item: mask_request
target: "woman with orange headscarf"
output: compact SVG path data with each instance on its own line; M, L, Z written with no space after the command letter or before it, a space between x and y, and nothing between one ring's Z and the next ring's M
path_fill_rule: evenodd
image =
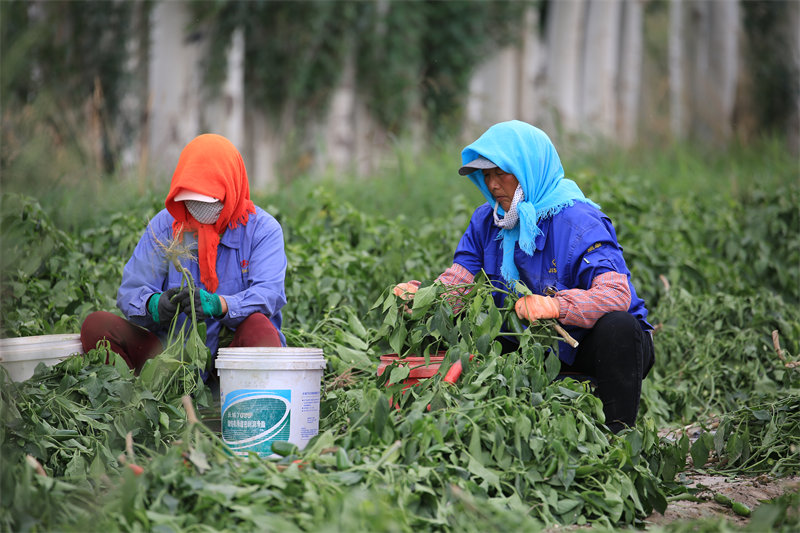
M284 281L287 262L285 254L282 228L274 218L251 201L246 170L241 154L228 139L216 134L203 134L191 141L181 153L163 209L150 222L124 269L122 281L117 297L117 305L126 318L107 312L99 311L89 315L82 326L81 339L85 350L93 349L102 338L108 340L112 350L121 355L130 367L138 371L146 361L163 350L163 342L173 318L178 315L178 327L182 327L190 306L188 289L181 290L182 274L175 268L174 260L189 271L198 289L194 293L196 314L207 324L206 343L212 354L216 354L221 330L224 326L235 332L231 346L284 346L286 341L280 330L282 321L281 310L285 303Z

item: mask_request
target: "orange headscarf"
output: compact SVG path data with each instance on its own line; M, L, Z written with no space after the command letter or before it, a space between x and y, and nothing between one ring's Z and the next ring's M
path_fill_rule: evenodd
M255 213L255 206L250 199L249 186L246 170L241 154L229 140L217 134L203 134L191 141L182 151L172 178L170 190L165 202L166 208L175 220L173 224L173 238L180 239L184 231L196 231L198 235L198 257L201 281L208 291L215 292L218 286L216 267L217 250L221 234L228 228L234 228L240 224L246 224L250 213ZM223 208L217 221L212 224L201 224L190 215L183 201L174 201L175 196L183 190L188 190L217 198L223 203Z

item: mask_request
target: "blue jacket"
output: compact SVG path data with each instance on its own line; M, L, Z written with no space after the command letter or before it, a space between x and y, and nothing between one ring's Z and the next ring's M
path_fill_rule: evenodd
M651 330L652 326L646 320L648 312L642 299L637 296L611 221L597 208L587 203L577 201L554 215L541 219L538 225L542 232L535 240L536 251L531 255L524 253L517 245L514 251L514 258L521 280L534 294L544 294L550 286L556 290L574 289L589 289L595 276L611 271L627 275L632 297L629 312L638 318L644 331ZM496 286L505 286L501 275L502 249L498 236L500 229L494 224L491 205L487 203L476 209L467 228L456 249L454 261L476 275L483 269ZM559 342L559 356L567 365L574 362L576 350L564 342ZM573 326L564 327L579 343L589 330ZM505 294L495 292L494 299L497 306L502 306Z
M256 213L251 215L247 223L225 231L221 236L217 254L216 269L220 285L215 293L224 297L228 307L228 314L218 319L207 319L207 345L213 355L218 350L220 328L224 325L233 330L247 317L256 312L266 314L279 332L283 346L286 339L280 331L282 322L281 309L286 303L284 284L287 262L281 225L269 214L256 205ZM180 285L183 277L165 257L162 245L171 242L173 218L165 208L152 219L125 267L117 298L117 306L129 320L157 334L163 341L169 331L153 321L147 310L147 301L152 294ZM195 258L182 258L179 263L189 270L197 287L206 289L201 282L197 259L197 240L190 234L185 234L184 242ZM186 321L186 315L180 314L180 326Z

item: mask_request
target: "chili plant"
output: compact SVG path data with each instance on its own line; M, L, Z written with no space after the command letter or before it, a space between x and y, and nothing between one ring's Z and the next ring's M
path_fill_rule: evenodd
M514 311L514 303L517 297L516 293L489 280L485 275L481 274L471 284L446 285L437 281L422 285L410 301L394 295L392 287L388 287L372 307L372 311L379 309L383 317L381 325L375 336L374 344L384 349L390 349L400 356L414 355L427 357L440 351L448 351L459 354L478 354L499 353L499 348L492 345L502 336L517 345L522 336L531 336L551 345L557 338L552 330L547 330L548 324L535 324L525 331ZM495 294L501 294L505 306L498 308L494 299Z
M713 449L721 461L714 469L726 472L768 473L779 476L800 474L800 396L791 396L775 402L746 407L727 414L723 417L713 437Z
M180 314L176 313L171 321L167 340L167 347L155 357L145 362L139 376L144 386L150 389L159 401L166 397L179 398L185 395L193 395L200 405L207 406L212 404L211 392L204 384L203 373L208 367L210 360L210 351L205 344L206 332L206 323L198 320L194 296L197 289L191 273L179 263L182 257L191 257L188 251L176 241L171 241L168 246L162 245L162 250L167 258L182 275L181 289L186 288L189 293L188 321L180 323Z

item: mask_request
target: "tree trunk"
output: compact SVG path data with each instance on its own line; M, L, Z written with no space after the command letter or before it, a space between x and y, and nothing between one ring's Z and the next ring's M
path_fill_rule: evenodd
M221 88L221 92L217 98L200 91L204 95L200 121L202 130L217 133L226 137L239 149L246 161L248 161L244 120L245 116L244 60L245 36L243 28L238 28L231 32L231 41L227 47L226 62L226 75Z
M152 32L151 49L158 52L152 54L149 69L149 98L150 102L149 143L150 159L157 169L173 169L183 148L200 130L200 113L201 103L198 88L202 86L201 72L197 65L205 47L200 38L190 38L185 29L190 23L184 2L158 2L152 10L151 21Z
M224 104L227 114L224 121L223 133L235 146L244 151L245 134L244 129L245 106L244 67L245 33L242 27L235 29L231 37L231 43L227 56L227 73L223 91Z
M519 100L517 106L518 114L521 119L536 125L541 120L542 94L541 82L543 78L542 45L539 29L539 11L533 8L527 8L525 15L525 27L520 51L518 55L518 69Z
M631 147L637 140L640 97L642 82L643 52L643 19L644 9L642 0L625 0L623 9L622 26L622 37L620 59L617 122L618 140L624 147Z
M731 136L737 77L738 58L739 10L738 2L710 2L698 0L691 3L687 40L692 58L690 65L691 78L690 83L691 89L690 106L692 119L690 129L692 137L707 142L723 142Z
M147 140L148 124L148 102L149 86L148 67L150 59L150 33L149 6L143 2L136 2L133 8L133 33L126 47L129 53L125 71L130 78L129 89L122 98L120 105L120 115L121 157L122 169L138 168L138 181L141 191L146 187L149 149Z
M586 12L586 39L583 44L584 48L580 81L580 100L579 104L581 128L584 132L595 133L607 138L612 139L616 137L615 126L617 111L617 85L622 4L619 0L590 0Z
M681 139L685 136L684 113L684 82L683 59L684 26L683 15L684 8L683 0L671 0L669 8L669 63L670 123L670 130L674 139Z
M347 58L339 84L331 98L325 132L327 160L335 167L341 170L346 169L351 170L355 169L354 161L356 136L355 127L356 98L355 77L355 57L352 51Z
M739 1L711 3L711 28L710 51L714 56L715 60L711 62L711 68L715 82L709 90L709 97L717 96L714 100L718 103L717 116L711 118L711 124L716 125L715 132L715 138L717 142L727 142L732 137L737 83L739 70L740 14ZM704 102L696 102L701 107Z
M800 27L800 2L792 2L789 7L789 13L788 22L790 28L796 28L793 33L794 38L791 42L791 53L794 77L795 90L794 109L790 116L787 135L788 139L789 147L795 155L800 154L800 31L795 30Z
M553 108L556 129L573 132L578 130L580 122L580 108L579 104L581 59L583 50L584 28L584 20L586 9L586 0L569 0L571 1L551 2L548 26L548 54L547 61L548 95Z

